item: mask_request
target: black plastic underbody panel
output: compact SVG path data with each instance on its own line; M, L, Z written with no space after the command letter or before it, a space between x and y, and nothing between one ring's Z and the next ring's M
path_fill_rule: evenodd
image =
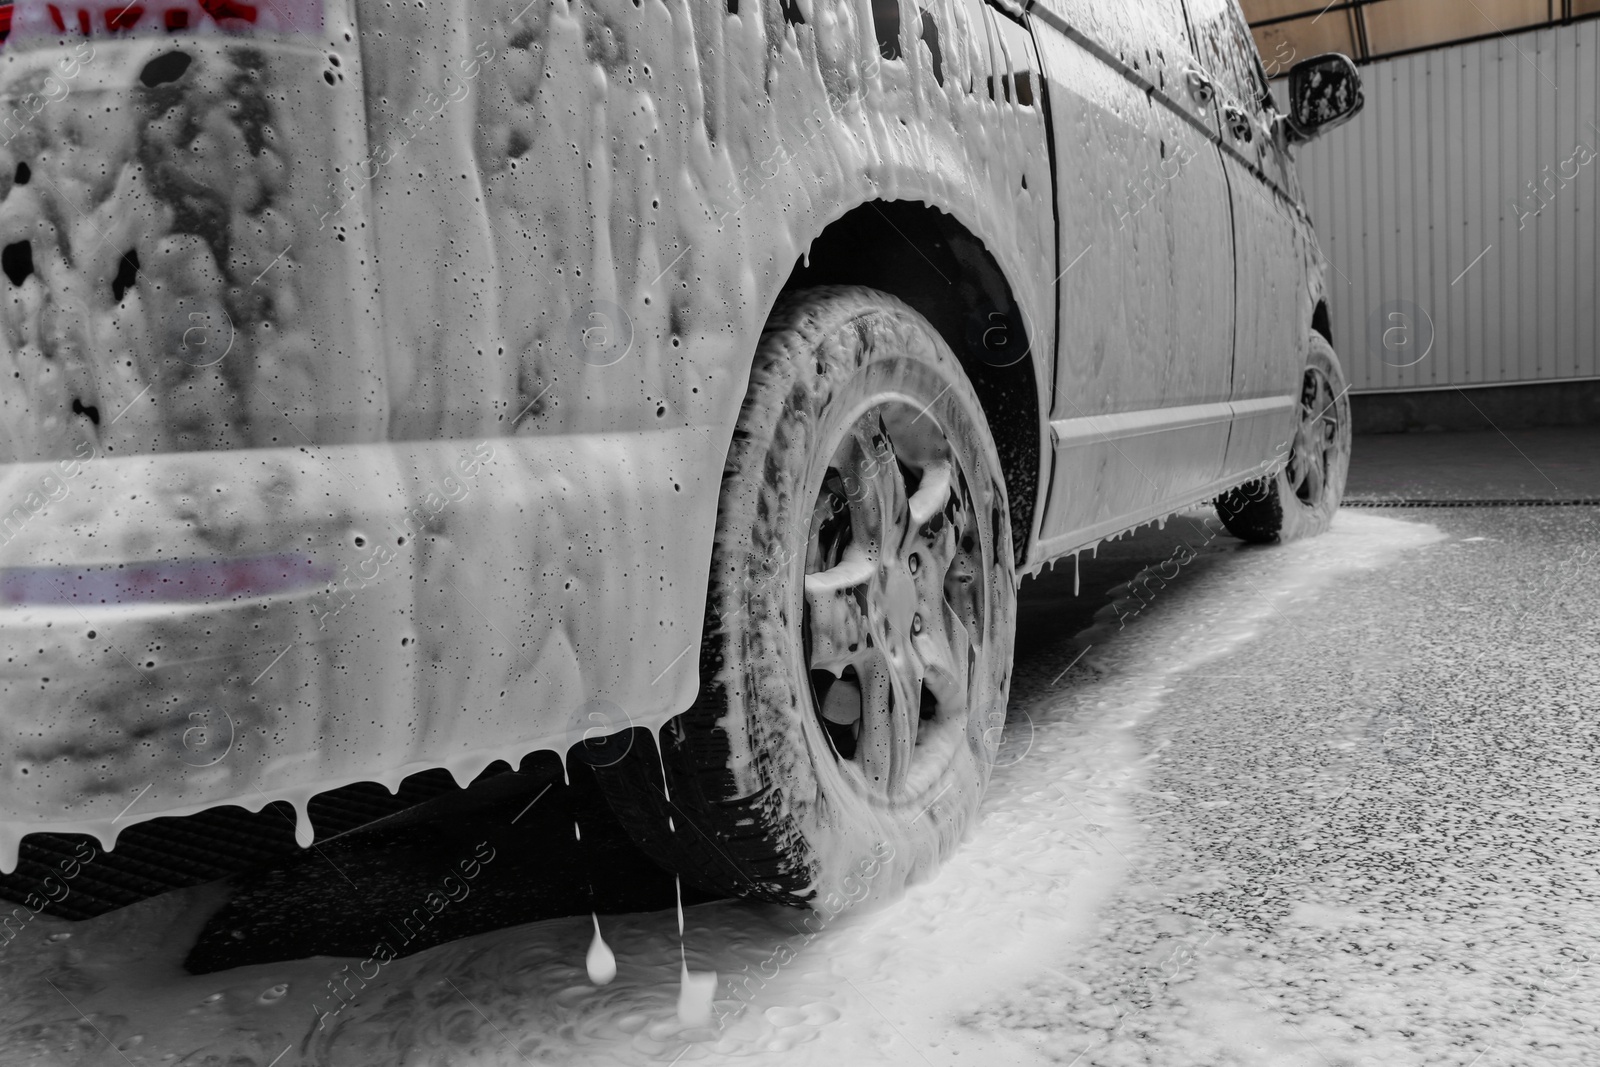
M120 834L115 849L108 852L91 836L72 834L32 834L22 840L16 871L0 877L0 898L46 914L70 920L84 920L169 891L203 884L289 861L302 851L294 839L294 814L288 803L276 802L253 814L237 806L218 807L190 816L155 819L129 827ZM410 776L395 795L377 783L358 783L321 794L310 801L309 810L318 843L460 791L448 772L441 769ZM45 879L61 870L63 862L86 856L85 844L93 848L93 857L69 882L69 892L55 901L45 890ZM495 764L483 778L509 770L502 764Z

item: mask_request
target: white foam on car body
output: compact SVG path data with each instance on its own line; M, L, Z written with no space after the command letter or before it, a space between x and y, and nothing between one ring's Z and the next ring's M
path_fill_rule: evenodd
M113 567L144 559L223 561L269 548L299 551L328 576L292 591L214 597L194 605L0 605L0 650L19 655L1 679L0 743L34 764L0 768L0 868L10 868L24 832L88 833L109 847L126 825L226 804L305 803L328 789L444 767L465 784L492 762L570 746L590 728L582 709L601 696L624 708L630 725L656 730L694 699L706 572L722 464L766 314L794 263L842 209L879 199L923 201L962 219L1003 266L1038 350L1053 351L1053 212L1040 104L998 99L981 4L935 5L934 16L963 30L945 37L940 78L925 47L882 61L863 8L815 4L807 22L729 13L720 5L411 4L327 0L315 27L273 22L295 4L252 6L262 21L102 33L71 94L41 110L30 138L0 149L0 173L26 161L35 177L0 197L0 237L35 240L35 266L0 316L0 373L20 386L0 412L0 503L28 499L38 480L75 455L83 472L0 550L0 569ZM172 755L199 706L238 722L240 744L202 773ZM217 218L203 227L185 219L140 160L152 152L180 159ZM5 46L0 95L17 92L67 45L18 31ZM598 308L628 342L596 359L572 334ZM166 143L194 125L207 151L175 156ZM141 71L177 48L192 60L177 70ZM781 148L790 164L740 189ZM42 244L34 228L47 216L69 220ZM909 138L901 114L938 117ZM250 107L223 107L247 89Z

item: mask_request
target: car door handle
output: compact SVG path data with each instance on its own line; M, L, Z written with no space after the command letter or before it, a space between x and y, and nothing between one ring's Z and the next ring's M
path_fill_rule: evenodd
M1186 79L1191 95L1196 102L1203 107L1209 107L1215 98L1215 83L1204 73L1195 69L1186 70Z
M1225 123L1234 139L1248 143L1254 142L1254 123L1250 116L1242 109L1228 105L1224 110Z

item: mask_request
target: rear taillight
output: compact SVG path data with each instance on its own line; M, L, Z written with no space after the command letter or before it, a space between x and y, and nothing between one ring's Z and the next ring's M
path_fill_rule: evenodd
M168 3L144 4L122 2L118 0L99 0L99 3L46 4L51 20L59 31L67 32L70 27L87 36L102 27L109 32L131 30L142 26L159 25L168 30L187 29L196 22L195 7L220 24L229 19L250 24L256 24L259 10L255 5L239 3L234 0L197 0L193 3L174 4Z
M140 31L177 33L212 26L235 33L259 28L279 32L319 32L323 25L322 0L271 0L267 3L252 3L241 0L157 0L142 2L123 0L66 0L62 2L19 0L13 3L0 3L0 42L8 38L14 29L42 33L71 34L92 37Z

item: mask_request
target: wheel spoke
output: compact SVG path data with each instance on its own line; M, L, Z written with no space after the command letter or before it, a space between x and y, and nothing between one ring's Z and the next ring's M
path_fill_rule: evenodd
M968 682L971 639L955 610L941 600L936 609L923 612L924 630L916 639L917 653L924 667L924 682L938 703L941 714L959 714L964 711L968 700Z
M857 756L868 779L881 795L892 798L902 793L910 774L919 716L924 668L919 655L912 645L911 636L885 631L878 634L878 651L867 664L863 677L862 710Z
M893 554L903 542L908 509L906 488L892 444L877 415L871 413L852 428L847 454L841 467L857 544L870 556L880 559Z
M890 796L894 795L903 773L897 773L897 764L904 768L909 756L909 746L903 744L907 727L896 671L886 658L878 657L865 679L862 702L863 710L857 753L864 773L879 792Z
M947 509L953 490L953 474L951 466L947 461L930 465L923 473L922 479L917 491L908 502L910 517L909 528L914 534Z
M859 663L872 644L868 639L869 628L863 613L861 591L875 573L875 562L861 555L852 555L830 570L805 576L804 589L810 624L811 648L810 667L839 676L846 666Z
M1335 409L1338 398L1334 395L1331 383L1317 371L1308 368L1302 391L1301 423L1297 434L1290 467L1290 480L1299 498L1309 504L1317 504L1323 497L1327 481L1328 457L1336 442L1340 422Z
M969 587L980 579L979 551L973 535L967 535L975 542L970 545L970 551L962 546L962 533L952 523L946 522L928 545L933 564L934 577L947 584L953 581L961 585Z
M967 533L968 545L959 545L952 561L945 573L943 591L943 602L967 636L969 643L974 639L981 642L987 613L985 602L986 594L982 576L981 549L972 535ZM952 532L953 540L964 535L958 532Z
M923 678L924 672L920 657L912 646L910 635L889 635L887 644L893 650L887 658L891 665L890 678L894 699L894 708L890 720L891 758L887 792L891 798L901 794L910 775L917 725L919 721Z
M803 581L807 597L831 595L844 590L856 588L869 582L874 575L877 562L863 554L851 553L837 565L825 571L806 575Z
M911 499L911 526L906 547L908 562L912 553L918 557L913 570L923 603L938 604L943 582L960 554L960 535L953 518L962 513L965 498L951 466L947 461L931 465L925 471L917 492Z
M1323 466L1326 461L1321 449L1317 448L1311 451L1311 455L1306 462L1305 492L1300 495L1306 502L1314 505L1320 502L1323 492L1324 481Z
M1316 451L1313 445L1308 423L1303 421L1295 449L1297 481L1296 490L1303 496L1313 480L1316 461Z
M1287 473L1289 484L1296 494L1300 495L1308 479L1310 462L1303 428L1297 433L1288 464Z

